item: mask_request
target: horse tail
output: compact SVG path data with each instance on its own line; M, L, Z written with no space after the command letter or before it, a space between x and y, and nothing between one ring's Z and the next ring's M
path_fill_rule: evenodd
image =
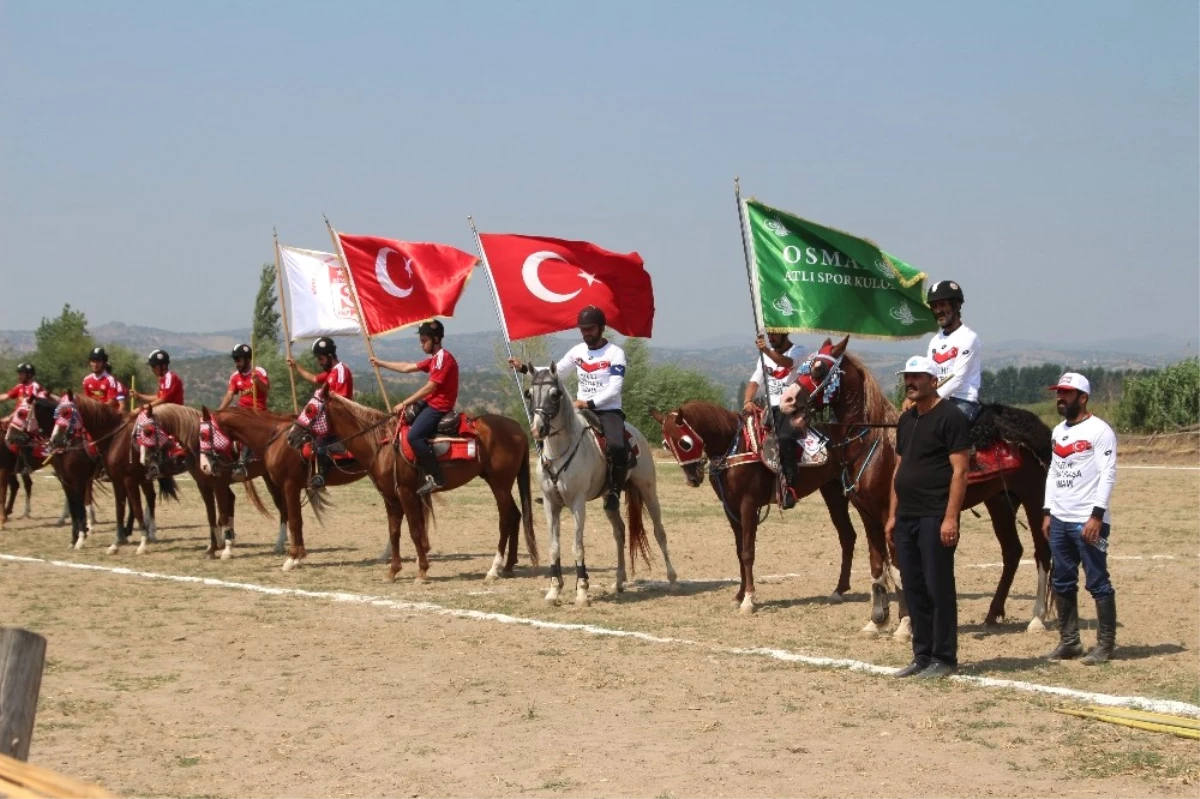
M426 496L422 502L422 519L421 542L424 552L427 553L431 550L431 545L429 537L429 530L431 525L436 523L436 516L432 496Z
M173 476L158 478L158 496L159 500L164 502L169 500L179 502L178 488L178 484Z
M636 573L636 564L639 555L649 569L650 563L649 558L650 552L643 519L643 499L640 491L636 485L630 482L626 490L626 508L628 519L628 539L631 573Z
M533 503L531 493L531 469L529 461L528 450L521 462L517 476L521 510L522 522L526 544L532 566L537 567L539 563L539 555L536 536L533 526Z
M253 507L263 516L270 518L271 515L263 504L255 486L253 480L246 480L243 484L247 498Z
M324 525L323 513L331 504L326 496L320 491L309 488L305 489L308 501L318 522Z

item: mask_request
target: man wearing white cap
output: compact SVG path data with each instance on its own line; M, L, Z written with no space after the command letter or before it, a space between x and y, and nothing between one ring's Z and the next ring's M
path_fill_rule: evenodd
M899 677L942 678L957 671L957 602L954 571L954 554L959 536L959 517L966 491L970 441L968 418L951 403L943 401L937 390L937 367L929 357L912 356L898 374L904 375L905 395L911 406L899 416L896 437L896 461L886 533L896 552L912 626L913 661L895 674Z
M1080 661L1090 666L1106 662L1112 657L1116 630L1115 592L1107 571L1107 549L1111 522L1110 499L1116 479L1116 437L1110 426L1087 410L1090 387L1089 380L1080 373L1067 372L1049 389L1057 392L1057 411L1065 418L1052 432L1053 456L1046 483L1043 531L1049 538L1053 559L1052 580L1060 622L1060 643L1046 656L1051 660L1073 659L1083 654L1078 625L1078 567L1083 563L1087 589L1095 601L1098 621L1097 646Z

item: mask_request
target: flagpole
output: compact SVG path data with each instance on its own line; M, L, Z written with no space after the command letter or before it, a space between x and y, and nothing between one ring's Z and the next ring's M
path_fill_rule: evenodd
M276 230L273 227L273 232L275 251L275 259L279 296L279 301L285 338L285 347L286 357L288 361L292 360L291 338L288 320L288 309L284 299L284 283L282 275L280 249ZM298 404L294 371L289 363L288 368L294 412L298 415Z
M354 282L352 273L349 269L340 240L326 216L325 221L349 285L355 304L361 330L369 357L374 361L375 357L371 338L368 334L364 316ZM372 367L375 373L384 403L390 413L392 407L378 367L372 362Z
M740 193L740 178L735 176L735 198L739 222L753 314L755 326L756 336L763 335L763 328L760 324L760 308L754 282L752 260L747 232L744 208ZM760 365L763 377L763 385L759 387L766 393L768 410L770 406L769 379L765 353L759 349Z
M507 328L491 271L483 246L472 216L467 216L477 247L484 270L488 280L499 325L501 329L507 355L511 360L514 356L509 338ZM515 368L510 366L520 401L530 427L532 427L532 417L524 396L523 387L519 373Z

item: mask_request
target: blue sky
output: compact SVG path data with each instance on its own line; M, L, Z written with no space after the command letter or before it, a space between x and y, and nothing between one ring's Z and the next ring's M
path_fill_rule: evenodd
M272 225L285 243L328 250L322 212L344 231L473 247L465 215L473 213L481 229L588 239L613 250L641 252L656 283L656 341L675 346L717 335L753 336L732 186L737 174L747 194L817 221L868 236L936 278L956 278L967 291L966 319L987 340L1031 338L1063 342L1161 333L1196 339L1200 293L1200 163L1196 3L828 3L153 3L55 4L9 1L0 6L0 236L4 240L2 329L30 328L69 301L97 323L115 320L179 330L210 330L248 325L259 264L272 258ZM470 283L449 330L493 330L495 319L482 275Z

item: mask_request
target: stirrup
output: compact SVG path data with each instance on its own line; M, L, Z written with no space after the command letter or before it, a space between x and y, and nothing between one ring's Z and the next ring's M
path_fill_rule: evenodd
M320 473L316 473L309 478L308 487L313 490L322 490L325 486L325 480L324 475Z
M444 483L439 481L432 475L426 475L425 481L417 490L416 494L423 496L430 494L444 487Z

